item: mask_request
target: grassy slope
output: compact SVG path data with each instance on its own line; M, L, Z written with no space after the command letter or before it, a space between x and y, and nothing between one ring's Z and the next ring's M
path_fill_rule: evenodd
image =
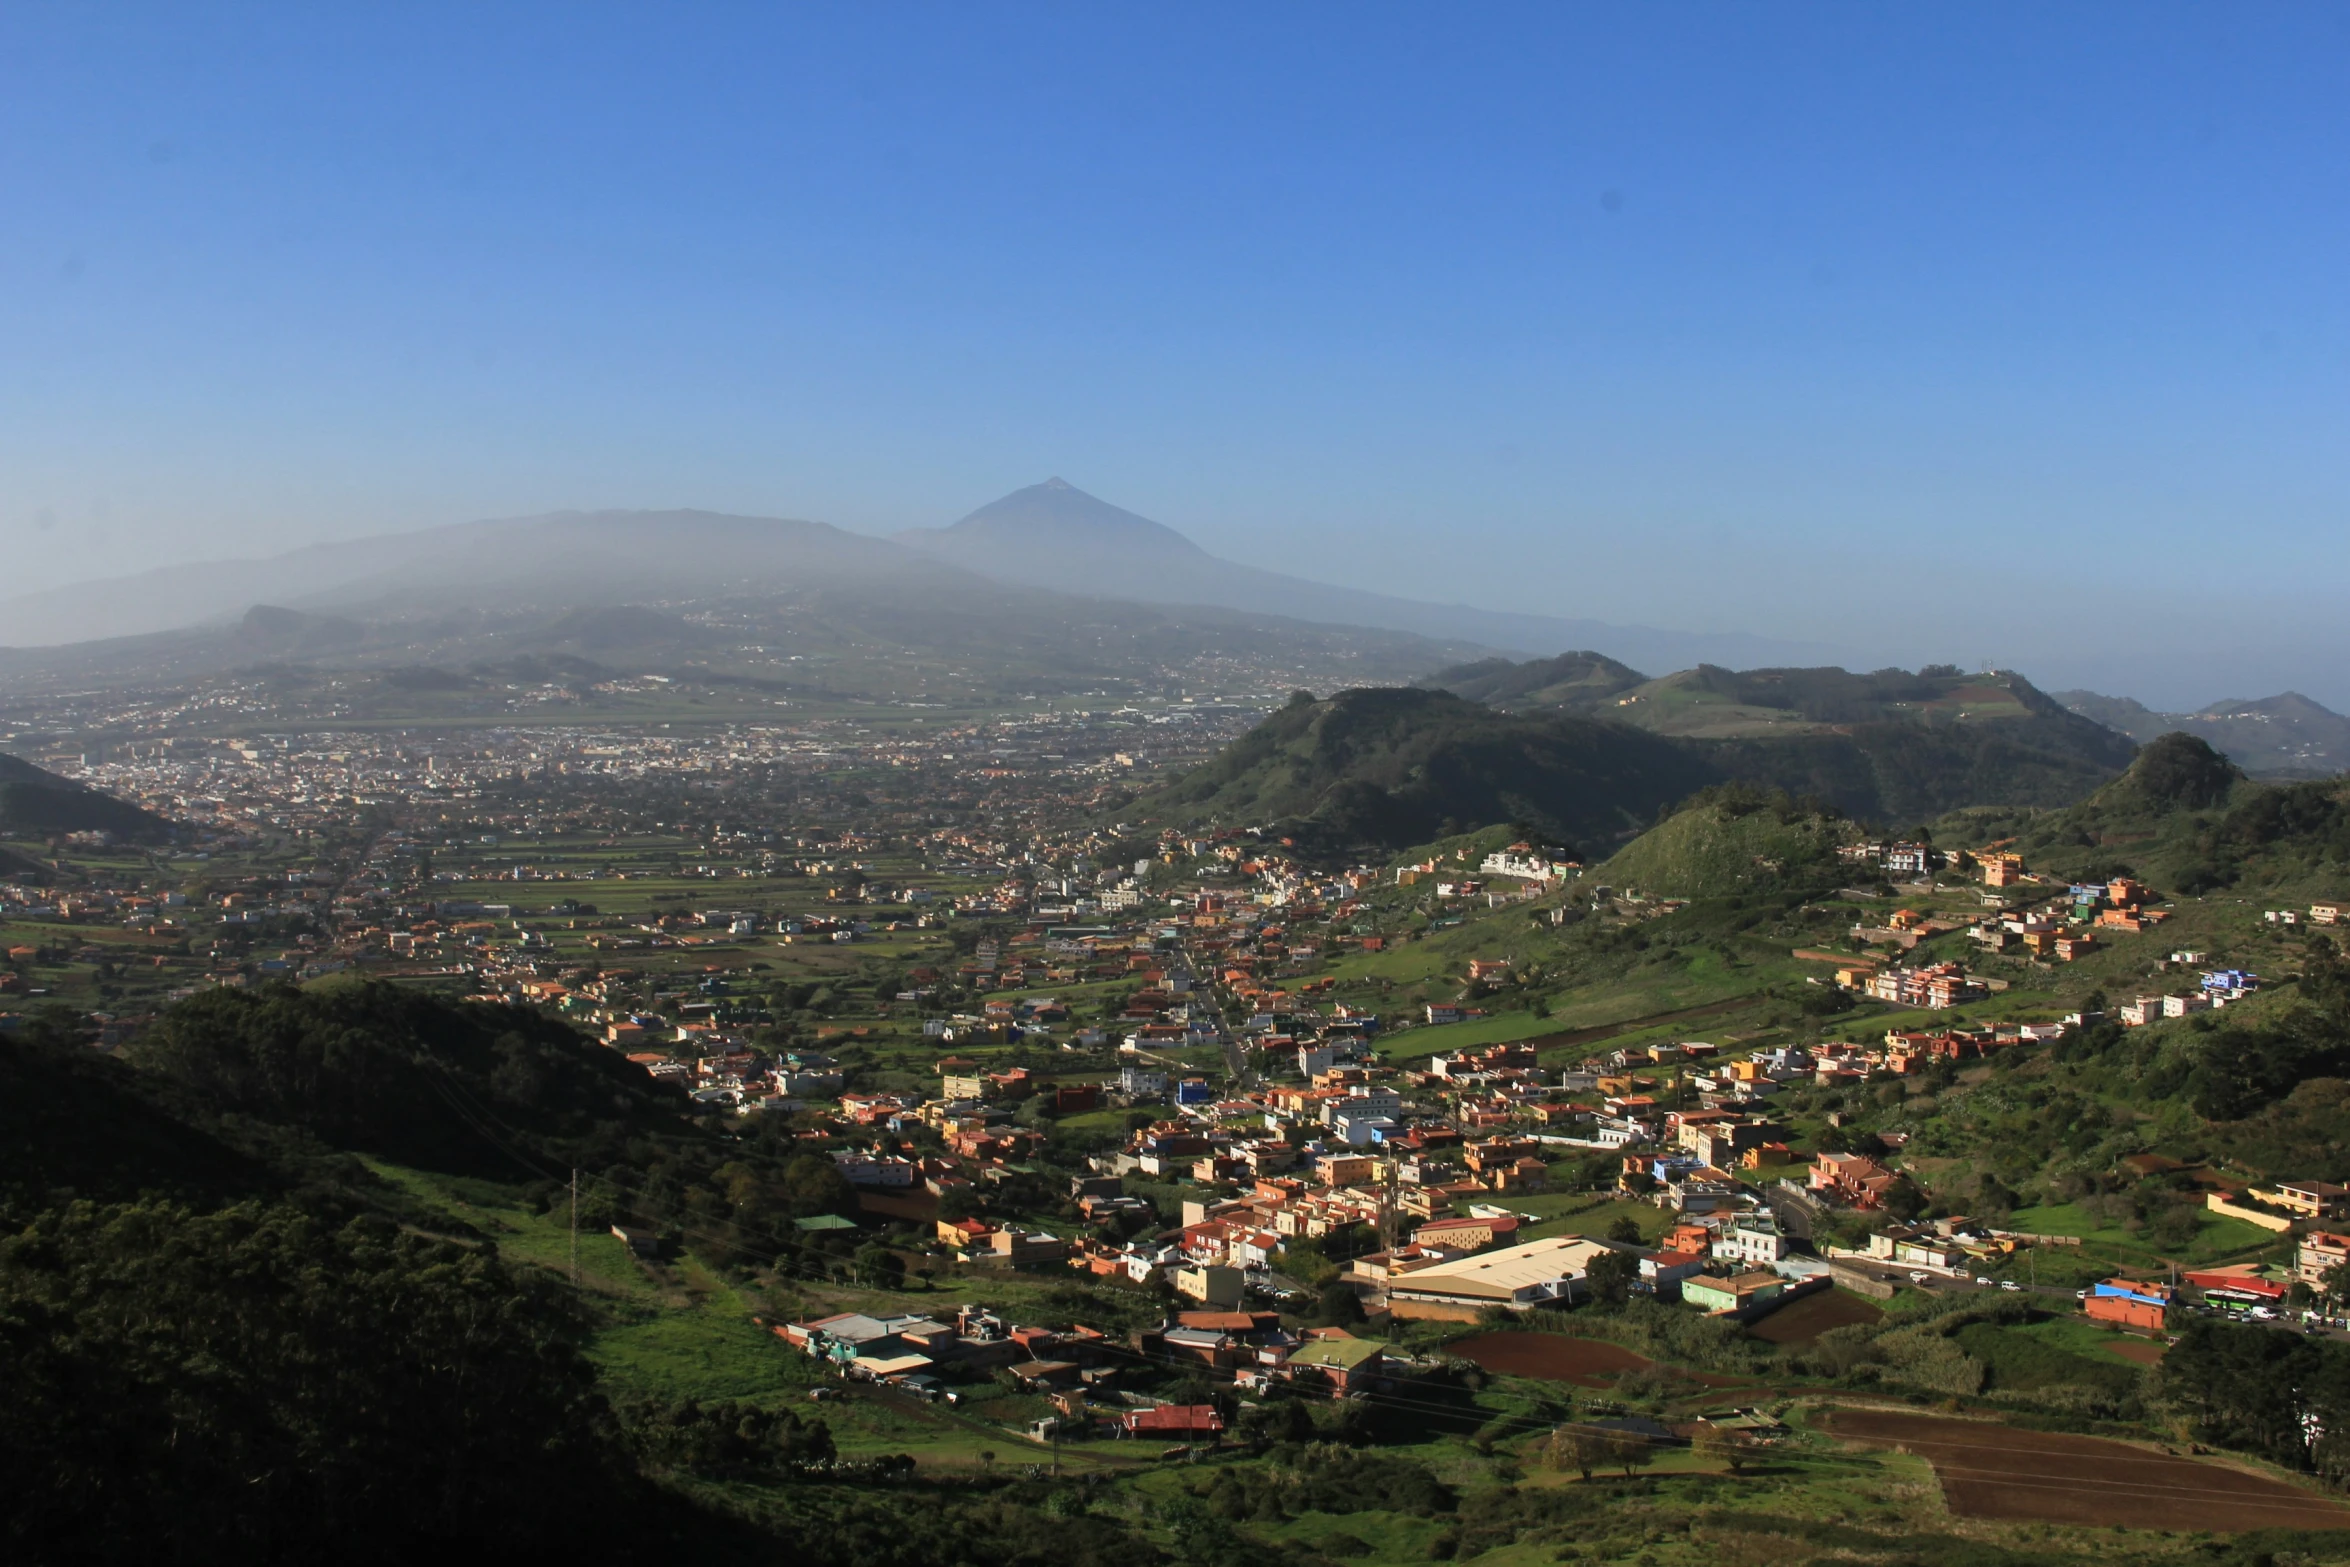
M1779 883L1791 875L1828 871L1837 845L1858 832L1849 824L1808 814L1781 813L1770 808L1738 810L1714 803L1683 810L1626 846L1585 879L1654 897L1693 898L1726 896Z

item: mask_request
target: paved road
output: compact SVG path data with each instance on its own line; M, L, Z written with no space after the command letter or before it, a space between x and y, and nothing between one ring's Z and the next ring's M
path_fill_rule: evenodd
M1247 1069L1241 1044L1230 1029L1221 1004L1215 997L1212 985L1202 985L1188 951L1179 951L1170 963L1171 977L1179 975L1190 983L1186 994L1192 998L1190 1005L1196 1009L1204 1000L1210 1011L1224 1055L1229 1076L1243 1088L1253 1085L1253 1074Z

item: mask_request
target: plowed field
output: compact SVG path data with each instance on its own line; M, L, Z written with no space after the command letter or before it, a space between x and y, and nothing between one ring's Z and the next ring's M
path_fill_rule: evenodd
M2170 1530L2240 1531L2264 1528L2350 1529L2350 1508L2284 1482L2221 1464L2151 1451L2112 1441L1890 1410L1839 1409L1825 1424L1835 1435L1914 1453L1930 1462L1951 1511L1965 1517Z
M1832 1290L1798 1299L1756 1320L1747 1331L1758 1340L1781 1345L1808 1345L1830 1329L1859 1324L1872 1324L1882 1319L1882 1310L1871 1302L1843 1290Z

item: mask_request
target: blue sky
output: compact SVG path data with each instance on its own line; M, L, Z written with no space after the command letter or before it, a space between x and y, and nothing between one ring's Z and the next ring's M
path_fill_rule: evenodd
M1249 562L1388 591L1671 626L1738 628L1837 643L1866 663L1985 659L2174 705L2294 686L2350 706L2350 550L2350 9L2334 6L533 6L17 6L0 11L0 577L17 589L396 528L565 507L702 505L884 530L937 523L1053 472Z

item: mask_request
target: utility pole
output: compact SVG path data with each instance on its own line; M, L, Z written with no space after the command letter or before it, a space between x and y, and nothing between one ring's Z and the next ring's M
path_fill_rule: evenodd
M570 1274L572 1284L577 1287L579 1279L578 1238L578 1170L574 1166L571 1171L569 1214L570 1242Z

